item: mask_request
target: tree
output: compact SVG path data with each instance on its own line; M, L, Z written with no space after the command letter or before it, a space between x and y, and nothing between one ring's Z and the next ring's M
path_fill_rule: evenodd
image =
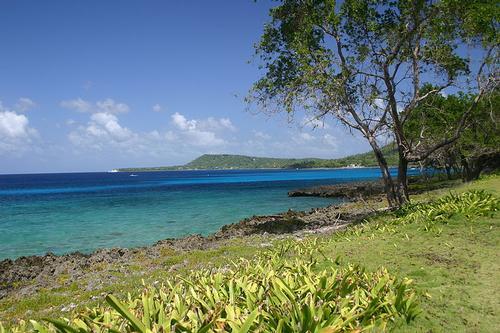
M399 206L408 201L407 172L408 163L423 161L435 151L452 143L460 137L467 120L481 99L498 85L498 36L497 31L499 8L494 0L472 0L468 1L448 0L346 0L341 3L331 0L283 0L270 11L271 22L266 26L256 51L262 62L263 76L253 85L248 101L257 103L264 111L293 113L301 109L311 113L318 119L332 115L349 128L361 132L372 148L382 173L388 202L391 207ZM476 98L463 113L453 133L423 150L419 142L409 142L405 130L405 123L415 109L427 100L449 88L475 93ZM393 179L380 145L379 137L390 135L397 145L399 158L397 179ZM422 88L430 83L434 88L424 93Z
M427 165L445 169L449 177L451 177L452 169L456 172L461 172L464 181L477 179L482 170L487 167L498 167L500 156L500 137L499 133L500 111L500 95L498 91L494 91L488 97L481 100L466 121L460 137L451 144L435 151L424 161ZM474 102L476 95L457 94L448 96L436 95L429 98L415 109L405 124L405 131L410 144L417 141L422 146L421 150L427 151L444 137L451 136L455 130L463 115ZM428 86L423 91L428 91L435 88Z
M405 123L405 132L410 146L419 151L429 152L424 159L420 160L420 164L438 169L444 169L449 179L461 175L464 181L476 180L484 168L500 168L500 138L499 134L500 106L500 96L497 88L479 100L476 95L459 93L455 95L444 96L440 95L434 95L428 98L415 109ZM446 138L454 136L458 129L461 136L438 149L431 149ZM428 86L423 89L427 91L435 88Z
M462 177L464 181L470 181L478 178L481 172L487 168L496 169L500 167L500 133L499 129L500 115L500 95L497 90L490 98L484 99L480 102L474 115L471 119L469 126L465 129L463 134L460 138L453 146L459 158L462 169Z

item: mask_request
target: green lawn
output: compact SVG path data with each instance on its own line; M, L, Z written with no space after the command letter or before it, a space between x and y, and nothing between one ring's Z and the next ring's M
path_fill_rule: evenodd
M442 225L442 232L426 232L421 230L421 225L413 224L396 227L394 233L386 233L382 236L372 237L363 234L350 240L340 240L323 250L326 254L333 257L340 256L346 261L360 264L371 270L383 265L392 273L413 279L417 289L422 296L421 301L422 314L410 326L400 325L396 331L414 332L500 332L500 294L498 286L500 279L499 243L500 239L499 217L483 217L472 220L457 216L449 220L447 224ZM464 191L468 189L484 189L497 195L500 188L500 178L496 177L458 187L456 191ZM416 199L427 200L449 191L421 195Z
M362 225L342 233L325 236L315 236L322 245L317 253L322 268L333 265L359 264L369 271L374 271L383 266L391 273L401 278L406 277L413 280L422 313L409 325L400 321L392 324L393 330L407 332L500 332L500 294L497 286L500 279L499 243L500 237L498 212L493 216L469 219L459 214L439 223L430 231L424 230L424 225L417 223L394 225L389 222L395 219L393 214L381 215ZM61 287L56 290L41 291L34 296L3 299L0 303L0 317L7 325L21 318L39 318L47 316L68 316L68 312L61 312L62 306L74 303L78 305L75 310L103 302L104 294L113 293L118 296L130 293L139 294L142 279L147 284L203 267L219 266L241 257L249 258L259 253L269 243L269 239L262 237L231 240L225 245L213 250L187 252L189 253L169 252L156 259L148 259L138 254L136 262L123 271L103 269L103 285L90 291L83 291L88 282L84 279L70 284L61 275L60 280ZM499 196L500 176L487 176L481 180L470 184L456 186L451 191L458 192L481 189ZM451 192L447 189L428 192L414 197L413 201L430 201ZM285 241L275 240L274 247ZM292 241L299 242L312 241L308 239Z

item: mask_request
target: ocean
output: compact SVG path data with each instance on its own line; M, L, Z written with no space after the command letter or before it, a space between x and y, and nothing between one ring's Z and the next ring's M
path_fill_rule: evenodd
M48 252L62 254L77 251L88 253L99 248L120 247L132 247L150 245L161 239L184 236L199 233L205 235L216 231L223 225L237 222L242 219L254 215L271 214L285 211L289 209L302 210L338 203L340 199L332 199L309 197L287 197L289 190L315 185L374 179L380 176L379 168L299 170L221 170L120 173L81 173L0 175L0 259L32 255L42 255Z

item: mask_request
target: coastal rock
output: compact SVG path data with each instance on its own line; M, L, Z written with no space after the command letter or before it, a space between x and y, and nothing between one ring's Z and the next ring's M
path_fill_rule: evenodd
M190 235L182 238L174 238L162 240L156 243L153 247L170 247L176 250L181 250L185 251L194 250L200 250L208 248L208 244L207 243L206 238L199 234Z
M303 212L299 212L289 211L285 213L276 215L260 216L254 216L243 220L238 223L223 226L221 229L210 237L214 239L226 239L234 237L239 237L257 234L274 234L291 233L305 227L306 222L301 218L306 214Z
M324 185L301 189L293 190L288 192L288 196L293 197L307 196L328 197L341 197L349 199L356 199L360 197L365 197L382 194L384 193L384 184L380 181L365 181L363 182L354 182L342 184L328 185Z
M21 287L26 294L41 288L45 288L54 285L54 277L62 277L59 282L68 281L68 282L75 281L88 271L94 269L98 264L105 265L127 261L130 250L119 248L105 249L96 251L90 255L77 252L60 256L50 253L43 256L33 256L21 257L15 260L6 259L0 262L0 300L12 290Z

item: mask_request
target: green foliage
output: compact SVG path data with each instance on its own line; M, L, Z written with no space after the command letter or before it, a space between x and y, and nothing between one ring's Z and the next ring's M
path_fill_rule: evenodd
M425 162L435 167L452 167L457 170L466 163L471 168L480 168L479 171L489 163L493 168L495 163L484 157L500 155L500 137L498 133L498 128L500 116L500 95L497 91L479 102L477 106L467 118L465 127L460 137L452 144L434 152ZM464 115L474 102L475 95L458 94L448 96L434 95L414 109L408 117L405 123L405 130L409 139L422 150L443 140L453 137ZM435 87L431 86L425 86L422 91L422 95Z
M453 81L470 73L471 56L459 51L459 44L468 44L480 48L498 44L498 23L500 11L495 1L466 1L448 0L440 1L420 0L416 1L404 0L393 1L381 0L347 0L340 2L329 0L314 1L282 0L269 12L270 19L255 50L262 60L262 66L265 70L263 77L255 83L250 99L273 111L280 110L291 112L300 107L315 112L321 116L332 112L343 123L352 127L361 125L351 113L364 114L367 105L373 104L374 99L382 98L388 102L391 97L410 96L415 93L412 84L398 85L396 80L417 80L420 85L431 82ZM420 69L403 75L397 71L399 67L411 67L416 64ZM373 116L384 108L374 107L366 113ZM391 110L391 116L396 117L395 110ZM391 77L392 83L384 82Z
M500 199L491 194L481 190L474 190L465 192L461 194L455 194L451 193L444 197L430 203L421 203L408 205L400 209L397 213L400 217L396 219L396 223L421 223L425 225L425 229L429 229L437 223L446 223L452 216L459 215L463 216L470 220L483 216L491 216L500 209Z
M257 157L240 155L222 154L205 154L186 164L184 167L188 169L224 169L235 168L239 169L274 168L286 168L295 163L310 162L318 161L319 159L310 158L302 159L269 158L263 157Z
M101 306L78 313L73 319L48 320L49 326L35 321L15 328L13 332L32 330L43 332L157 332L314 332L337 332L377 328L384 329L388 323L400 317L407 321L412 321L419 312L416 302L416 297L409 280L398 280L383 268L371 273L357 266L347 266L339 268L318 269L318 262L311 257L289 258L293 251L311 254L316 251L315 242L307 242L294 248L287 246L278 247L253 260L242 260L218 269L205 269L193 272L187 277L173 277L164 281L162 285L145 287L141 295L136 298L130 296L125 300L119 300L110 294L107 298L108 306Z
M440 141L444 138L448 138L453 136L459 121L473 100L473 96L462 94L443 96L439 94L435 94L426 99L425 102L421 103L408 115L404 125L408 138L412 141L423 141L422 144L426 145L430 145ZM425 94L436 88L430 85L426 85L421 90L420 94Z

